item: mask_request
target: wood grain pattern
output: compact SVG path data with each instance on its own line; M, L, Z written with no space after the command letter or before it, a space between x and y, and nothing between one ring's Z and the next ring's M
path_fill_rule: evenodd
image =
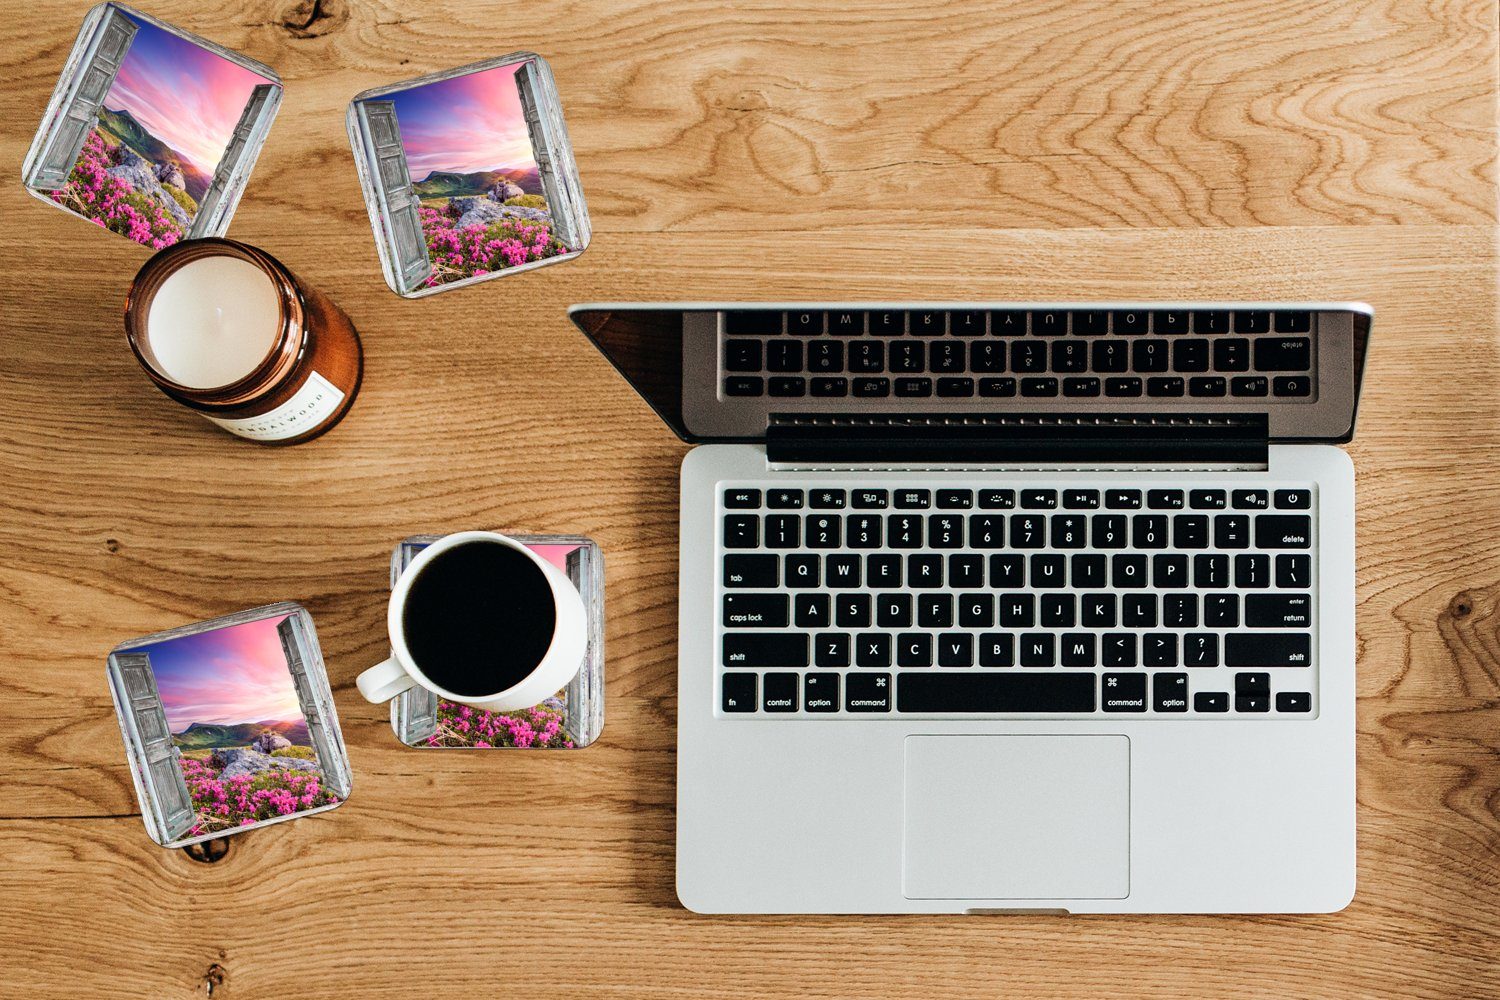
M154 393L125 349L118 306L142 252L29 200L16 182L24 152L87 4L0 2L10 34L0 56L0 262L0 857L0 996L392 997L510 992L576 997L1460 997L1500 997L1500 354L1496 286L1496 5L1493 0L926 3L500 3L321 0L159 0L152 12L277 66L287 99L231 232L274 253L350 311L367 345L366 383L353 413L328 437L288 451L258 448L217 433ZM1359 893L1347 912L1316 917L708 919L681 910L672 886L677 467L684 451L563 318L569 302L677 298L1351 298L1373 303L1378 322L1354 454L1359 478ZM386 556L404 534L478 526L592 534L607 552L609 717L601 743L568 758L417 754L395 745L382 711L359 700L352 677L380 656ZM327 815L235 838L212 865L149 844L138 816L102 674L105 651L129 637L285 597L303 601L317 620L357 778L349 804ZM517 48L546 53L559 79L597 234L584 258L516 280L407 303L383 287L343 128L344 104L358 90Z

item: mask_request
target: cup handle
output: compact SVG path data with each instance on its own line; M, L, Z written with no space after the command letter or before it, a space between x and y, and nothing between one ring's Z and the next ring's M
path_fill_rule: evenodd
M356 685L361 695L373 704L387 701L414 687L416 682L405 670L396 658L392 657L362 672L356 679Z

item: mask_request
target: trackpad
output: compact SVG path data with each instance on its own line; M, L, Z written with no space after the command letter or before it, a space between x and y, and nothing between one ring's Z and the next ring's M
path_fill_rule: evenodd
M905 809L903 887L907 898L991 899L1125 898L1129 892L1129 739L1124 736L909 736L905 742Z

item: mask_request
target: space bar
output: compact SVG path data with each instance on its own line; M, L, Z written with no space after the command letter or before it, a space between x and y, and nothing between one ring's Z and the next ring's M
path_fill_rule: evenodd
M1095 679L1093 673L1000 674L994 673L940 674L901 673L897 678L897 712L952 713L1020 713L1093 712L1095 708Z

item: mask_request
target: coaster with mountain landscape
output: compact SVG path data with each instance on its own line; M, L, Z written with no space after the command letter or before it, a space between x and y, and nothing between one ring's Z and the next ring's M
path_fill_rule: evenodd
M581 253L588 241L588 223L550 73L539 57L523 54L360 94L350 106L349 127L388 282L401 295L416 295L555 262Z
M349 782L347 763L315 644L310 646L311 619L296 605L279 605L246 620L241 616L138 641L110 654L111 680L152 836L169 847L333 807L347 795Z
M75 214L150 248L160 249L186 238L220 235L226 228L244 178L279 102L281 85L269 69L119 4L104 4L87 18L24 168L28 190Z

